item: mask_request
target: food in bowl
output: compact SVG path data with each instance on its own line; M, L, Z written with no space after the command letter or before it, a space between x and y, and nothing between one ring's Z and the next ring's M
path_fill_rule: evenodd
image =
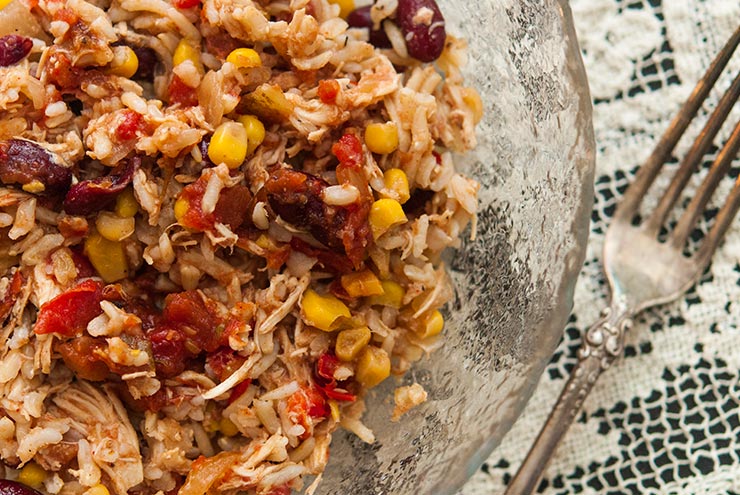
M211 0L11 1L0 12L0 35L0 189L2 350L0 356L0 454L9 477L52 493L172 493L241 492L278 495L303 487L303 475L317 475L315 489L328 459L332 432L341 426L370 443L374 434L361 422L366 392L440 345L444 319L439 310L451 292L439 254L455 244L476 213L478 183L456 171L452 153L472 149L483 106L475 89L465 87L459 68L465 63L465 42L445 33L443 17L433 0L384 1L348 13L347 2L305 0L264 2ZM425 399L424 390L417 384L396 389L396 418Z

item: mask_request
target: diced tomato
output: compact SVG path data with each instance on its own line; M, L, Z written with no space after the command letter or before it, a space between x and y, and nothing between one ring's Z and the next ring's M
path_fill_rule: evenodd
M222 318L220 318L213 302L202 297L195 290L166 295L162 317L146 332L146 337L150 342L156 367L157 374L166 377L174 376L182 372L186 366L186 359L196 356L202 352L213 352L219 347L221 335L224 327Z
M318 88L318 95L321 101L326 104L332 104L336 102L336 99L341 89L338 81L334 80L320 80Z
M342 401L348 401L352 402L356 400L356 395L351 393L343 388L339 388L334 375L337 369L340 365L339 359L333 354L327 352L321 355L317 362L315 371L317 387L327 398Z
M178 8L181 9L188 9L196 6L200 4L200 0L173 0L173 5Z
M80 378L91 381L102 381L108 376L110 372L109 368L101 357L101 353L107 347L105 341L101 338L95 338L85 335L61 343L58 347L58 351L65 364L74 374Z
M354 186L360 193L360 200L347 206L345 223L342 229L341 236L345 251L357 269L366 255L367 247L372 243L372 237L368 219L370 210L374 199L371 192L366 176L363 170L363 155L361 141L353 134L345 134L338 142L333 145L332 151L340 162L336 169L337 180L342 184Z
M183 217L178 220L184 226L190 229L200 231L204 231L209 229L213 226L212 215L207 215L203 213L201 208L203 195L204 195L207 183L206 181L199 179L185 187L181 193L180 198L187 201L187 210Z
M162 325L157 325L145 335L150 343L155 364L157 375L161 377L170 377L178 375L185 369L187 353L185 345L185 338L181 331Z
M213 352L209 353L206 359L206 363L220 380L223 381L241 366L245 359L242 357L229 347L223 347Z
M224 346L229 346L229 338L238 334L244 328L244 324L236 318L231 317L226 323L224 330L221 336L220 344Z
M302 425L306 431L300 438L304 439L311 435L314 420L318 420L328 417L330 413L329 408L322 394L316 388L308 386L303 386L300 390L291 395L288 399L286 409L296 423Z
M165 299L165 305L163 313L163 319L166 325L179 330L187 334L187 338L197 345L201 351L212 352L218 348L220 341L220 335L223 330L223 321L218 315L213 302L206 300L196 291L187 291L179 293L169 294Z
M245 220L248 206L251 200L251 194L248 188L243 185L235 185L233 187L222 189L213 214L216 221L234 228L239 227Z
M0 324L7 318L15 304L16 300L22 289L24 282L24 278L20 270L16 270L3 298L0 302Z
M187 107L198 105L198 98L197 91L184 83L177 75L173 75L172 79L168 87L169 103L172 104L180 104Z
M184 216L180 221L183 226L198 231L213 231L217 222L224 224L233 229L237 228L245 221L249 204L251 200L251 193L245 185L239 185L222 189L217 203L213 213L204 214L202 210L202 201L207 185L207 181L204 177L183 188L181 198L187 201L188 208Z
M90 321L101 313L100 303L102 299L102 283L94 280L88 279L54 298L41 306L34 329L34 333L41 334L56 333L66 336L73 336L84 331Z
M343 165L355 168L360 168L363 162L362 145L359 139L353 134L345 134L340 138L338 142L333 145L332 152L340 162Z
M247 378L234 387L231 391L228 401L229 405L235 401L245 393L247 389L251 384L251 379Z
M63 52L55 46L52 46L48 52L47 64L49 77L49 82L55 84L63 90L75 88L79 87L80 74L78 69L72 66L71 59Z
M317 362L316 369L317 375L327 380L334 380L334 374L337 369L340 365L339 359L334 355L330 353L323 353L319 358Z
M126 110L121 113L123 114L122 121L116 129L116 136L122 141L127 141L136 138L137 134L137 131L141 130L145 123L142 115L132 110Z

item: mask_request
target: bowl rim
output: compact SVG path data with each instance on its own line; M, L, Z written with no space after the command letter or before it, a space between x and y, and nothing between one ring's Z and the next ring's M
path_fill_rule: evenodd
M558 328L558 332L550 332L558 338L552 339L543 355L548 356L533 365L533 369L519 393L519 401L511 408L511 426L518 420L533 394L560 341L572 309L575 287L586 256L594 198L595 158L595 141L593 123L593 109L587 75L576 33L571 9L567 0L555 0L556 6L559 10L560 24L563 30L566 54L566 74L572 79L578 100L579 126L578 141L573 145L580 145L582 152L579 156L573 158L573 162L581 176L581 202L575 213L571 229L574 240L574 246L568 254L569 260L562 274L558 290L554 294L552 318L540 324L540 327ZM509 429L487 439L468 462L465 483L473 476L499 445L502 439L511 430ZM452 491L449 495L458 492Z

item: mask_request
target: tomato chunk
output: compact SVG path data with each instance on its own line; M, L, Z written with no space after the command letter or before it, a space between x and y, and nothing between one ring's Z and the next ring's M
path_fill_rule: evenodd
M239 185L222 189L216 207L212 213L207 214L202 211L202 201L207 185L207 179L201 178L185 187L179 197L187 203L187 209L183 217L178 220L184 226L195 231L214 231L216 223L221 223L235 229L244 223L246 219L248 206L251 200L251 193L245 185Z
M17 297L21 292L24 282L24 278L20 270L17 270L12 278L5 295L0 303L0 324L7 318L16 302Z
M318 90L318 94L321 101L326 104L334 104L341 88L339 84L336 80L323 80L319 82Z
M196 106L198 103L198 98L197 91L184 83L177 75L174 75L168 87L169 103L174 104L178 103L186 107Z
M317 386L321 393L328 398L340 401L354 402L356 399L356 395L340 387L334 376L334 374L341 363L337 357L331 353L324 353L319 358L317 362L315 371Z
M359 139L353 134L345 134L340 138L338 142L333 145L332 151L342 165L358 168L362 166L362 145Z
M74 336L84 331L90 321L102 313L101 307L103 283L90 279L88 279L54 298L41 306L34 329L35 334L43 334L56 333L66 336Z
M294 421L304 427L306 431L301 438L307 438L311 433L313 427L314 421L328 417L330 413L329 408L323 396L316 388L309 386L303 386L300 390L296 392L287 399L287 411L292 417Z
M132 110L124 110L122 121L116 129L116 136L122 141L127 141L135 138L137 134L135 133L145 126L145 123L142 115Z
M174 328L178 328L184 333L203 351L212 352L218 348L220 343L220 334L223 330L223 323L209 299L205 301L196 290L168 295L165 299L165 306L163 314L163 318L166 323Z
M188 9L196 6L200 4L200 0L174 0L173 3L174 6L180 9Z

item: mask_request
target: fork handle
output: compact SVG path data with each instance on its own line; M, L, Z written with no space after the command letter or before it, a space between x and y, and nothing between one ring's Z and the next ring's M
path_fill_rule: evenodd
M578 413L584 401L602 372L606 369L622 354L624 343L624 335L631 328L633 315L622 298L614 298L610 306L602 311L601 317L586 333L578 353L578 361L546 422L515 476L508 485L505 495L528 495L535 492L548 462L553 455L560 441Z

